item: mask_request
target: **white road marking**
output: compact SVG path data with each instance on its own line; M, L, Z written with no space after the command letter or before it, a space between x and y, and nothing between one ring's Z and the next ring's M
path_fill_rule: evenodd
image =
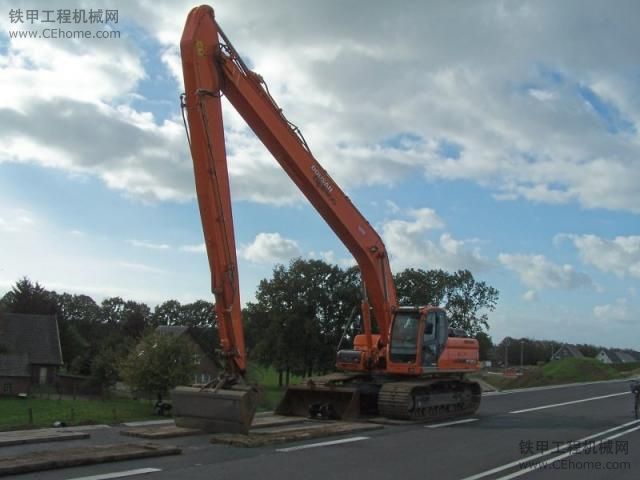
M563 406L573 404L586 402L598 400L617 396L626 395L630 394L630 392L622 392L618 393L582 399L560 403L547 405L525 409L508 412L514 414L522 413Z
M431 425L427 425L424 427L429 428L437 428L454 425L468 423L473 422L479 420L478 418L468 418L470 419L466 419L455 421L438 424Z
M154 468L142 468L138 469L118 472L114 472L105 474L101 474L90 476L78 477L67 480L105 480L125 477L130 476L146 474L151 473L162 471L162 469Z
M483 392L483 397L499 396L503 395L541 391L563 388L572 388L599 384L620 383L628 382L631 378L629 379L619 379L598 381L569 383L569 384L552 385L533 387L522 388L487 392Z
M312 448L328 446L360 441L369 439L369 437L363 436L353 437L332 441L329 441L316 443L278 449L275 451L282 452L288 452Z
M587 444L582 447L574 450L571 450L561 455L547 459L539 463L505 476L497 478L496 480L507 480L518 477L535 470L543 469L543 467L549 464L581 452L592 445ZM600 441L610 441L635 431L640 430L640 425L635 427L605 438Z
M529 462L538 458L552 454L555 450L549 450L534 455L528 456L523 458L495 468L461 479L462 480L477 480L511 468L525 462ZM576 441L567 443L558 447L557 450L559 450L570 447L570 446L591 440L603 435L625 428L632 425L640 425L640 420L635 420L609 429L583 438Z

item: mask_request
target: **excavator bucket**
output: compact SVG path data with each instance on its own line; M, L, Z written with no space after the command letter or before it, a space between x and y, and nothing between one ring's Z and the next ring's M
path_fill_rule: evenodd
M235 385L227 388L201 388L180 386L171 391L174 418L177 426L181 427L199 429L211 433L233 433L248 434L259 400L258 390L254 387L246 385Z
M311 386L302 384L288 387L282 400L275 410L276 415L297 416L327 419L340 419L344 420L357 418L360 414L360 392L356 389L341 387L324 387Z

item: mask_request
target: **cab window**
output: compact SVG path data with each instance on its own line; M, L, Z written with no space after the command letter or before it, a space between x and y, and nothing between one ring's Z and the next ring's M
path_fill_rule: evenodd
M405 313L396 313L392 330L392 334L390 350L390 358L392 362L408 363L412 363L416 361L417 349L417 342L419 327L419 315L417 312Z

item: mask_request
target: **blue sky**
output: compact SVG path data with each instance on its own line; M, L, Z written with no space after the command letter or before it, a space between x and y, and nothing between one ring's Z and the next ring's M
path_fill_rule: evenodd
M257 1L216 2L217 19L249 64L264 77L285 114L302 129L313 153L381 234L391 254L393 268L466 268L501 291L499 308L489 317L494 340L510 335L638 348L640 336L640 181L640 93L634 47L640 38L637 3L624 3L614 12L597 3L586 9L578 2L479 2L466 6L408 3L402 12L383 4L275 1L268 7ZM182 301L211 297L189 155L177 99L182 90L178 43L189 2L77 4L63 8L119 8L119 39L81 41L8 38L10 29L34 30L39 26L9 24L10 8L44 9L45 2L0 2L0 295L25 274L48 288L92 295L96 299L117 295L156 304L172 297ZM224 106L243 300L252 300L258 280L268 276L274 265L299 256L350 265L350 256L230 107Z

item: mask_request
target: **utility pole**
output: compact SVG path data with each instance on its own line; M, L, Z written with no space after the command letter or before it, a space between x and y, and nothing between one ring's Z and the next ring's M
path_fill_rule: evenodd
M505 363L504 361L505 367L505 371L508 367L508 341L505 341Z

